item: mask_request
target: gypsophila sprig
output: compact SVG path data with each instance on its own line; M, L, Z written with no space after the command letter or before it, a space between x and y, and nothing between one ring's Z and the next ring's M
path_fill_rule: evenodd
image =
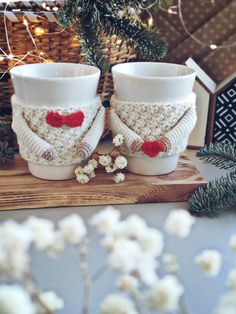
M115 149L123 144L124 139L123 135L119 134L114 137L112 142L114 146L109 153L105 154L101 154L97 152L94 154L98 156L98 160L94 159L89 160L87 164L83 166L78 166L75 170L76 179L79 183L84 184L88 183L90 180L96 176L95 170L98 166L103 167L106 173L117 173L113 177L114 183L119 183L125 180L125 174L119 171L127 167L127 160L124 156L118 155L120 156L112 156Z
M135 214L122 219L120 211L111 206L109 206L103 210L98 211L87 221L90 225L99 235L101 247L106 251L106 258L97 261L94 265L99 268L93 271L89 269L90 261L90 239L86 224L80 215L72 214L55 223L44 218L30 217L25 221L20 223L10 220L0 224L0 314L55 314L64 308L64 313L68 312L66 305L60 295L51 290L45 292L39 287L31 269L31 250L38 250L42 254L55 258L69 246L70 250L74 250L78 255L78 270L82 282L83 293L81 309L78 314L91 313L90 304L93 294L92 288L97 287L97 280L108 271L112 271L117 277L115 281L117 292L108 291L98 307L98 314L150 314L155 312L162 313L188 313L184 300L184 287L181 282L179 269L181 269L181 265L173 254L167 253L164 240L164 233L149 226L144 219ZM182 209L170 212L164 224L168 233L179 238L186 238L190 233L193 222ZM195 263L207 276L216 277L220 272L222 261L220 251L206 249L196 256ZM229 290L219 301L215 314L235 313L236 307L236 271L235 266L228 274L226 284ZM230 242L231 248L235 249L235 235L231 236ZM93 161L87 164L97 168L97 163ZM163 261L167 274L163 273L165 268L159 267ZM79 307L82 299L78 297ZM78 175L82 170L78 168ZM104 260L103 265L98 264ZM91 172L89 167L87 172Z

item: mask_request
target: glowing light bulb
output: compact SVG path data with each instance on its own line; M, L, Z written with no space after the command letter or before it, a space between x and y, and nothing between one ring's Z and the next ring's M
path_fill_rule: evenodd
M214 50L218 48L218 46L214 44L211 44L210 47L213 51Z
M44 34L45 32L45 30L41 27L36 27L34 30L35 34L38 36L40 36Z
M24 17L23 19L23 23L27 28L28 26L28 22Z
M172 6L168 8L167 12L170 14L178 14L177 10L177 6Z
M151 27L153 24L153 18L151 16L148 20L148 25Z
M4 60L4 57L2 56L0 56L0 62Z
M53 11L57 12L59 8L55 6L55 7L52 8Z
M42 51L40 51L39 55L42 56L44 55L44 52Z
M14 57L15 56L11 53L7 56L9 60L10 59L13 59Z
M44 60L44 63L51 63L55 62L51 59L48 59Z

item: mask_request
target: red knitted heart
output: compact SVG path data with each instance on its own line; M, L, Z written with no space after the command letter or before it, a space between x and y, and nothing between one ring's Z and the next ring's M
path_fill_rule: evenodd
M156 157L160 152L164 151L164 145L159 141L145 141L140 148L142 152L152 158Z

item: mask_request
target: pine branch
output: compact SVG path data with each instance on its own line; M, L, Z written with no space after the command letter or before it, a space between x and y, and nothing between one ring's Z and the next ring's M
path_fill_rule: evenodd
M14 158L14 151L12 147L8 147L8 144L0 141L0 164L4 164L5 162L9 160L13 160Z
M133 48L137 56L142 59L156 61L163 57L166 53L166 43L160 37L156 30L152 30L140 21L140 11L153 6L159 6L170 0L135 0L131 1L125 0L73 0L65 0L63 7L59 10L58 19L61 25L66 27L71 26L76 30L83 56L89 64L96 65L104 72L108 70L107 59L104 52L104 44L101 39L106 35L111 36L115 34L126 40L128 46Z
M232 170L236 169L236 143L223 143L219 142L219 143L212 144L212 143L208 146L204 146L202 149L197 152L197 157L198 157L205 162L216 166L222 169L228 170Z
M95 66L99 68L104 72L108 72L110 68L109 62L108 62L106 57L103 55L102 51L101 44L98 40L97 34L90 24L89 19L86 23L80 24L78 25L77 32L77 38L79 41L82 54L86 62L91 65Z
M6 128L9 129L11 125L11 122L3 120L0 120L0 129Z
M102 26L102 30L105 34L110 35L114 34L122 37L127 40L128 44L134 48L135 52L139 58L146 59L156 61L160 59L165 56L167 50L165 41L162 39L160 39L158 32L150 30L147 26L140 22L136 21L136 23L131 23L129 19L125 18L120 19L116 17L109 15L105 15L104 21Z
M222 177L213 181L208 183L206 186L198 188L191 197L189 201L189 205L191 214L198 216L214 216L218 214L222 210L226 208L230 208L232 206L236 204L236 171L231 171L226 177Z

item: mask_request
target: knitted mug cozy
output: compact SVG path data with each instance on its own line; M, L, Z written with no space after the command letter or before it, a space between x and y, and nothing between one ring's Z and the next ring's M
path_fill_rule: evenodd
M14 95L12 96L13 118L12 126L17 136L21 156L28 161L48 165L61 165L76 164L89 157L95 149L103 133L105 121L105 111L98 96L93 103L81 105L64 107L35 105L27 104Z
M196 112L195 107L196 97L194 93L190 93L187 97L180 99L175 102L161 103L153 103L126 101L119 101L114 94L112 97L111 102L110 123L112 132L115 134L121 133L124 137L125 140L121 150L124 154L131 156L141 156L145 155L152 157L177 154L183 151L186 147L188 137L196 123Z

